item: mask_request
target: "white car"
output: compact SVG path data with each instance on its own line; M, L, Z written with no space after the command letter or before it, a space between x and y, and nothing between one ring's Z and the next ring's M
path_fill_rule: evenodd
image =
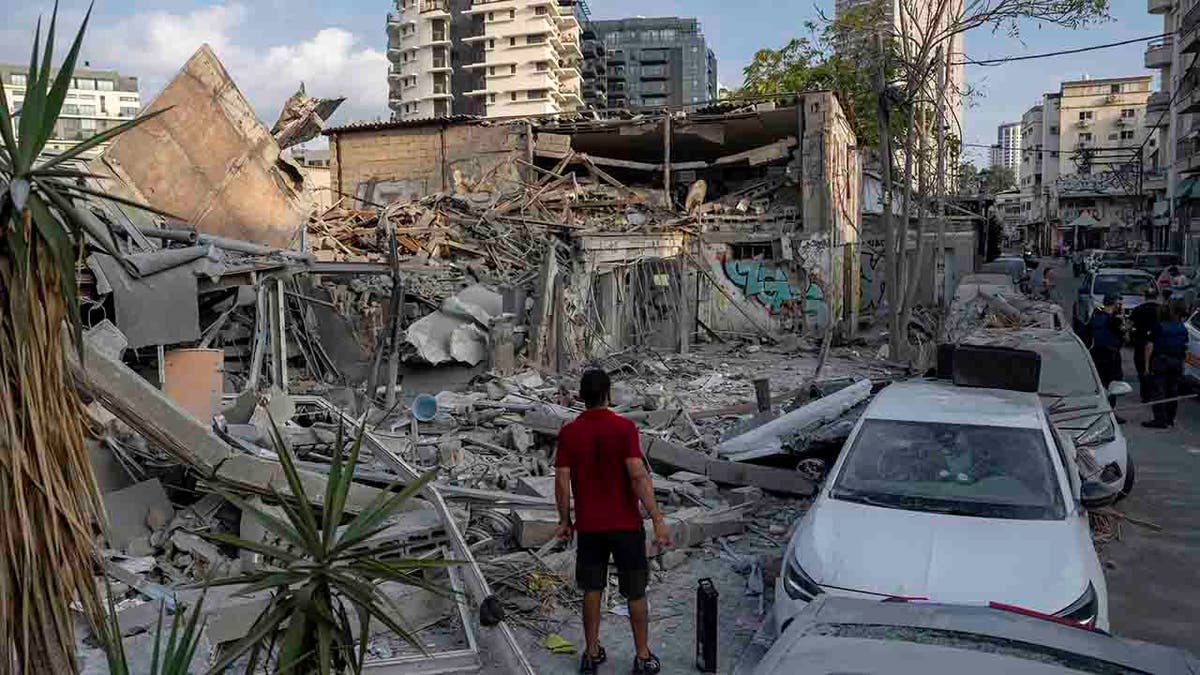
M1189 338L1188 350L1185 358L1184 377L1185 383L1194 388L1200 388L1200 312L1195 312L1186 322Z
M1128 495L1133 489L1136 474L1127 443L1109 399L1130 393L1133 389L1126 382L1113 382L1108 389L1104 388L1087 348L1073 332L1038 328L1025 328L1013 330L993 329L976 330L960 341L964 344L996 346L1034 351L1042 358L1038 391L1051 420L1060 432L1070 437L1077 450L1076 460L1082 471L1082 500L1088 508L1103 506Z
M863 413L830 474L790 540L775 591L775 624L782 631L807 602L822 593L877 599L921 599L950 604L1001 603L1059 617L1086 626L1108 630L1107 589L1082 506L1073 445L1052 427L1036 393L954 386L950 381L925 379L893 384L879 393Z

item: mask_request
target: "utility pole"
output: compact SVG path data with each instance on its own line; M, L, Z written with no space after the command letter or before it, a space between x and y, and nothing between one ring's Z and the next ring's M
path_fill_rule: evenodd
M889 342L890 359L898 359L901 355L902 337L900 333L898 300L896 235L893 224L891 135L890 130L890 103L887 97L886 61L883 34L877 32L878 71L876 75L877 117L881 167L883 200L882 224L885 237L885 300L888 308Z

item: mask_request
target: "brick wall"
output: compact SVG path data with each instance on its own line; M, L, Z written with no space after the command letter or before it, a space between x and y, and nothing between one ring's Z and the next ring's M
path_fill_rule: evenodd
M514 154L523 156L524 138L519 127L474 123L446 125L436 121L428 125L387 129L339 131L331 134L331 175L334 189L366 199L382 203L398 200L406 201L439 192L466 192L491 189L500 181L516 179L516 167L502 167Z

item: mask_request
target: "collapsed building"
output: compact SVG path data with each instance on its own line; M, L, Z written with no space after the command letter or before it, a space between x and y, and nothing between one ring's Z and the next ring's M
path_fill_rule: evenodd
M415 663L453 673L480 670L483 652L505 672L535 672L513 626L530 627L579 600L567 588L571 551L548 553L556 520L549 476L555 435L580 409L569 384L582 366L595 362L618 374L614 403L637 423L677 540L690 551L708 550L717 538L752 531L738 542L720 542L721 558L735 555L744 576L762 567L732 547L771 549L796 513L784 500L812 494L815 476L798 471L792 449L838 445L850 413L897 370L861 361L825 366L832 334L854 335L860 310L859 175L856 141L833 93L805 93L791 101L608 119L552 118L499 121L459 118L324 127L337 101L293 96L272 130L261 124L210 48L202 47L148 107L162 114L122 136L88 167L96 187L127 201L93 200L84 209L94 226L82 260L85 359L73 367L93 421L92 451L110 517L106 571L123 585L115 608L125 635L144 634L156 616L157 600L194 598L179 588L236 565L254 565L195 537L197 528L260 536L214 486L268 502L288 489L264 424L275 419L300 460L306 485L319 495L340 426L370 419L351 503L361 506L381 490L435 468L439 474L388 534L409 555L449 555L465 564L444 581L464 593L457 602L420 594L402 596L413 626L441 626L433 655L403 654L385 637L371 645L380 672L412 672ZM330 208L315 208L308 179L281 150L320 133L330 137ZM215 596L206 610L212 647L244 635L263 599L230 594ZM496 593L514 618L484 629L473 611ZM435 393L433 412L415 410L414 396ZM706 346L719 348L716 356L686 355ZM769 362L777 374L752 384Z

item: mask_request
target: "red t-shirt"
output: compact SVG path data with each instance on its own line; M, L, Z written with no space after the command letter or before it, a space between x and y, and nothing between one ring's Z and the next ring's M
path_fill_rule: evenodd
M642 518L625 463L626 459L643 457L639 442L639 433L634 423L606 408L592 408L560 429L554 466L569 468L575 511L575 529L580 532L597 532L639 530L642 526Z

